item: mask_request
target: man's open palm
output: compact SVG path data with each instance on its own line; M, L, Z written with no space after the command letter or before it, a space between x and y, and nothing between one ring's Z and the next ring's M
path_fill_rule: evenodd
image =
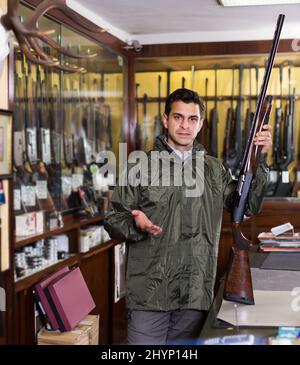
M153 224L150 219L146 216L146 214L139 210L132 210L131 212L135 220L136 226L143 231L148 232L148 233L156 236L162 232L162 228L158 226Z

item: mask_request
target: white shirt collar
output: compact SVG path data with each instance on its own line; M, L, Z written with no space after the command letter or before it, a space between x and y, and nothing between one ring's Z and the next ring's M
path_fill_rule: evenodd
M182 152L178 150L173 147L168 143L167 138L165 138L165 141L168 145L176 154L182 161L184 161L189 157L192 155L192 149L191 149L188 151L186 151Z

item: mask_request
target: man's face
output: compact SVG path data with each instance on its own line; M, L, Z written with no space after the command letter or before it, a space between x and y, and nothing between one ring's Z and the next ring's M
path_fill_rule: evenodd
M200 116L200 109L198 104L193 103L185 103L181 101L174 101L171 106L171 110L168 117L165 113L162 118L164 127L168 130L168 141L173 147L181 149L190 149L196 137L202 126L203 122Z

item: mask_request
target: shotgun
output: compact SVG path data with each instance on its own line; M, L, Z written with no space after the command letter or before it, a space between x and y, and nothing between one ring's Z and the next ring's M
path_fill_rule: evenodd
M105 76L104 72L101 73L100 86L101 100L100 104L101 114L100 122L101 126L101 138L102 150L110 150L112 147L112 125L111 110L110 105L105 102Z
M289 63L289 100L286 106L285 115L283 126L283 142L282 153L279 165L280 169L280 173L278 178L275 192L274 196L279 197L285 197L290 196L292 191L293 185L290 179L288 168L289 164L294 161L294 123L295 101L295 88L292 95L291 90L291 63Z
M249 90L248 103L248 107L246 111L246 115L245 122L243 137L243 146L245 147L247 141L249 137L249 134L251 126L253 116L252 109L252 75L251 71L252 69L250 65L249 70ZM244 149L243 147L243 151L244 153Z
M25 85L27 79L24 60L24 56L22 53L18 53L16 58L20 57L20 62L16 62L16 69L14 77L14 86L15 90L14 109L14 155L13 191L14 195L14 214L17 215L38 210L39 210L35 192L35 186L33 182L33 176L30 164L25 162L25 158L28 161L26 153L25 128L24 121L27 119ZM19 76L17 69L18 64L20 67L20 72L21 76Z
M298 161L295 170L295 179L292 192L292 197L295 197L300 198L300 133L298 133Z
M181 88L185 88L185 85L186 81L185 77L182 77L181 86Z
M207 98L208 86L208 78L205 78L205 115L203 119L203 124L201 129L198 134L196 138L199 143L206 149L208 149L209 144L208 139L208 131L209 133L208 126L208 121L207 117L208 113L208 102Z
M73 162L74 157L73 152L72 129L72 105L70 101L71 97L71 93L70 86L67 82L68 80L65 73L61 72L60 76L61 76L62 93L61 102L61 134L62 138L61 157L61 188L62 196L64 201L65 209L69 211L72 207L72 204L70 204L70 197L72 193L72 184Z
M159 75L158 78L158 112L156 116L155 117L154 126L153 141L153 145L154 145L156 137L162 134L162 129L161 110L161 75Z
M214 65L215 77L215 88L214 107L210 113L210 154L215 157L218 157L218 126L219 118L217 104L217 73L218 65Z
M276 190L278 177L280 169L280 164L282 152L282 137L283 111L282 105L283 97L282 91L283 71L283 64L280 64L279 69L280 94L280 99L279 106L276 107L275 112L275 122L273 140L273 162L270 167L270 171L269 180L265 196L268 197L273 197Z
M225 300L251 305L255 304L254 299L249 259L248 253L251 243L242 233L241 227L247 208L247 200L252 180L256 173L261 152L261 146L255 146L253 140L257 132L262 130L263 125L267 123L271 111L272 97L268 95L266 98L266 93L278 46L284 19L284 15L280 14L278 20L264 77L257 103L252 125L243 158L236 188L234 192L234 201L231 216L233 239L233 243L225 283L223 296Z
M240 164L243 150L242 131L242 117L243 99L242 95L243 91L243 76L244 66L245 65L241 64L238 66L239 72L239 95L235 113L235 130L234 145L235 143L234 152L234 158L233 156L234 161L231 163L233 164L232 171L235 177L239 175Z
M228 167L232 172L233 167L235 167L231 163L232 159L231 161L230 157L233 153L234 155L234 139L235 117L235 113L233 105L234 99L234 94L235 74L235 69L233 66L232 71L232 86L231 97L230 106L227 111L225 130L225 137L223 151L223 160L224 166Z
M139 109L138 92L140 84L137 83L136 86L136 118L135 137L135 149L137 150L141 150L142 142L141 130L140 126L139 117Z
M44 112L43 108L42 91L42 82L41 78L40 65L36 64L36 77L34 103L35 114L34 118L35 128L37 132L36 135L37 146L36 151L37 149L36 161L32 162L32 166L34 171L35 171L37 196L42 210L49 212L54 212L55 208L51 194L50 194L48 186L49 178L43 157L42 152L45 148L44 143L46 142L42 138L41 132L42 124L42 120Z
M143 151L147 151L148 137L148 115L147 111L148 97L146 93L145 93L143 97L143 118L142 137L142 149Z

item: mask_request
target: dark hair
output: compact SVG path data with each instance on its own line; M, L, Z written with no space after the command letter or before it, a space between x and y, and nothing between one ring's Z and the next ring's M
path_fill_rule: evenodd
M189 103L194 103L198 105L199 105L201 119L202 118L204 117L205 107L203 102L197 93L191 90L184 88L180 88L174 91L167 97L165 107L165 114L168 116L171 110L172 104L173 102L177 101L181 101L188 104Z

